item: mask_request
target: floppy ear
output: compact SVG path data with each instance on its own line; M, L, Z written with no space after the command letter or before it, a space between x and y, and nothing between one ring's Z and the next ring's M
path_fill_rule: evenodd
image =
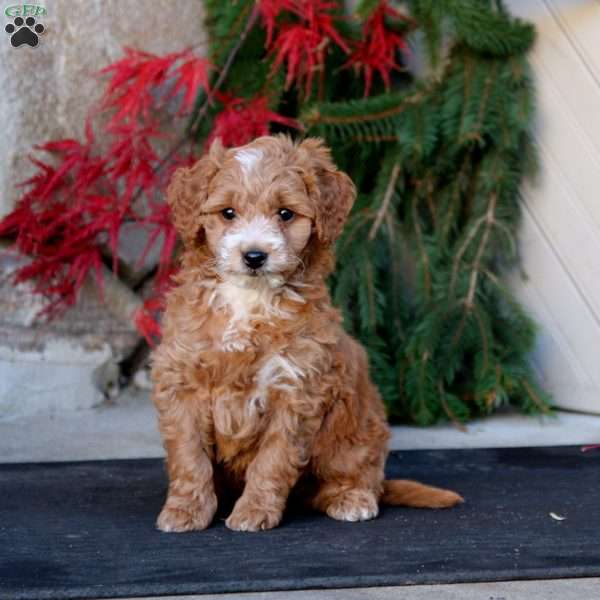
M175 227L186 247L194 247L199 243L202 232L202 214L204 204L208 197L209 189L209 184L220 168L225 150L218 138L212 144L209 151L190 168L183 167L176 170L167 189L167 201L171 210L171 217Z
M356 189L350 177L345 173L338 170L332 160L330 151L319 138L307 138L298 147L303 156L304 162L308 163L309 168L305 180L309 194L314 200L316 212L315 224L318 239L325 245L332 245L339 236L356 197Z

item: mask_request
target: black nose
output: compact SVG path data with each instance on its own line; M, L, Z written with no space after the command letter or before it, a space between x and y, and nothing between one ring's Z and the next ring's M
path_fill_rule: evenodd
M267 258L267 253L259 250L251 250L243 254L243 259L246 265L252 269L257 269L261 267L265 262Z

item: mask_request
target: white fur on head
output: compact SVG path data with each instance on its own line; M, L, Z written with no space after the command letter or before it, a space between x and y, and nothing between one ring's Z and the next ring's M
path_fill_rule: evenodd
M246 177L251 173L263 156L262 150L256 149L242 149L235 152L235 157L241 167L243 173Z

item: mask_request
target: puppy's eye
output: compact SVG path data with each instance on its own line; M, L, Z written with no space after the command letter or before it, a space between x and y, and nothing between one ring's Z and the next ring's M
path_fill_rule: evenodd
M279 209L278 214L282 221L286 222L289 221L295 216L294 212L286 208L283 208Z
M236 213L234 209L229 207L230 208L226 208L221 211L222 216L227 220L232 220L236 217Z

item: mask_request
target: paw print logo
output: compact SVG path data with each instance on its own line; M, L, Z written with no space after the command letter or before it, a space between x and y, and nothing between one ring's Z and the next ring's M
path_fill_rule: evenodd
M39 42L39 35L43 34L45 30L44 24L36 23L35 18L30 16L25 19L19 16L14 19L12 23L7 24L4 31L11 36L10 41L11 45L16 48L26 44L32 47L36 47Z

